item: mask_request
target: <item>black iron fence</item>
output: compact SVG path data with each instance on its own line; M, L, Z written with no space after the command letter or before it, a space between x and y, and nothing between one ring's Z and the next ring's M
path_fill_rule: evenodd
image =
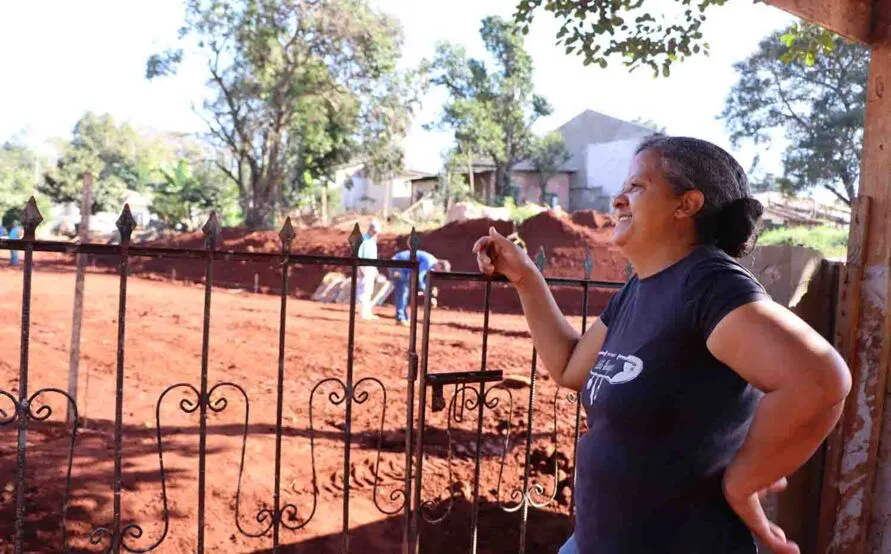
M507 408L507 426L501 426L498 481L495 496L503 513L519 513L519 552L526 552L529 508L547 508L557 498L558 468L554 465L551 491L534 479L529 470L535 424L538 360L533 350L529 377L525 427L520 442L512 440L510 419L514 416L514 393L502 384L502 371L490 369L487 363L491 290L505 281L468 273L428 273L426 291L443 282L481 282L483 289L482 359L478 370L433 372L428 362L432 313L430 294L426 295L421 356L417 351L419 268L416 256L421 240L413 230L409 237L409 261L369 260L357 257L363 237L357 224L349 238L350 256L307 256L290 251L296 233L288 219L280 231L281 252L271 253L226 251L219 248L220 224L213 213L204 227L204 249L184 249L131 245L134 220L126 205L117 223L121 240L119 245L81 244L35 240L35 232L42 219L32 198L23 212L24 237L16 240L0 239L0 250L23 250L19 382L0 384L0 427L15 426L17 436L14 487L15 519L14 536L8 537L16 554L28 551L71 551L67 518L72 494L72 467L78 443L77 401L61 388L28 389L34 252L47 252L96 255L117 260L119 281L116 350L113 449L112 520L91 530L88 544L104 552L149 552L158 549L169 535L170 514L161 407L178 399L178 410L198 417L197 483L195 548L200 554L206 551L207 416L227 410L233 397L245 405L240 425L241 452L234 504L235 527L244 537L272 537L272 553L281 551L284 532L298 532L319 516L319 485L315 463L316 431L313 410L319 396L345 411L342 428L343 468L340 551L350 553L351 459L353 409L377 392L382 399L372 482L372 503L383 515L400 518L402 552L417 552L427 529L448 520L457 497L453 490L444 497L424 497L424 463L428 414L446 410L446 467L434 469L452 474L453 424L463 423L469 413L475 418L472 455L474 461L470 500L469 551L477 552L480 523L480 476L484 415ZM155 405L154 436L160 480L161 526L153 538L148 536L146 522L125 522L122 516L123 434L129 260L139 257L199 260L204 263L204 294L200 372L197 382L181 381L163 389ZM242 384L230 381L211 382L207 371L215 265L233 261L247 261L277 264L281 269L273 490L272 498L253 514L254 529L243 526L242 488L250 415L250 398ZM309 439L312 499L308 510L284 501L282 490L283 449L282 444L289 272L293 265L337 266L351 270L346 370L342 376L325 377L309 390ZM377 376L356 376L354 369L358 267L403 268L411 273L410 319L405 378L404 473L388 494L382 493L380 470L388 389ZM68 434L59 544L26 545L29 446L28 433L31 426L48 420L55 414L47 398L56 395L74 415ZM559 404L573 413L572 460L580 430L580 404L577 394L558 389L549 403L552 409L551 439L556 449ZM587 325L589 292L595 288L618 288L621 283L590 280L592 260L586 256L584 279L548 278L549 285L580 288L583 302L582 329ZM524 450L522 484L507 492L508 500L502 500L502 479L509 450L519 443ZM536 259L540 269L544 268L543 253ZM445 399L446 387L452 388L451 398Z

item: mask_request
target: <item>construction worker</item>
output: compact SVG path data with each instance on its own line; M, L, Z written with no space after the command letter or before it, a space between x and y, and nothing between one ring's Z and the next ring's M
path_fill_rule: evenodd
M23 238L23 229L18 221L14 221L9 231L9 239L15 240ZM16 250L10 250L10 259L11 265L16 266L19 264L19 252Z
M411 284L411 272L407 269L395 269L390 269L390 278L394 287L395 320L397 324L405 326L409 325L408 309ZM446 260L440 260L428 252L419 249L416 254L419 265L419 291L423 291L427 294L432 294L432 291L425 291L426 283L426 273L431 270L447 272L451 270L450 262ZM410 250L403 250L394 255L392 259L405 261L410 259Z
M377 319L372 310L372 297L374 290L374 286L378 272L377 266L360 266L356 293L359 306L361 320L372 320ZM367 231L363 236L363 240L357 255L361 258L377 260L378 256L377 236L382 228L380 222L376 218L371 220Z

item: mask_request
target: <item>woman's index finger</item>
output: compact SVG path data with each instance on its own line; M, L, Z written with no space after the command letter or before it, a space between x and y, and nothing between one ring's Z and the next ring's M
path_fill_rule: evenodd
M478 239L474 244L472 248L472 253L479 253L481 250L484 244L490 242L490 237L484 236Z

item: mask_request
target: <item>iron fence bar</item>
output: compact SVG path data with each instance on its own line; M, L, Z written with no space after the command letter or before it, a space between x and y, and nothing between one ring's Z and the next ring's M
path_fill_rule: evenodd
M418 427L416 445L416 471L413 494L414 498L411 521L411 542L410 549L415 554L420 553L420 539L419 518L422 507L423 441L426 416L427 388L428 361L430 328L432 316L432 300L430 294L425 294L425 310L421 346L422 350L420 360L421 360L420 379L418 385ZM434 280L439 274L429 270L426 276L425 290L432 290Z
M115 245L88 243L79 244L59 241L33 241L33 251L70 254L84 254L113 257L119 255L120 247ZM128 253L131 258L136 257L206 260L209 254L207 250L186 248L131 246ZM276 265L281 262L281 254L270 252L245 252L215 249L212 254L215 261L234 261L263 262ZM299 254L291 254L288 264L293 265L312 264L351 267L353 263L351 257ZM360 265L382 268L396 268L411 269L411 262L404 260L358 258ZM11 239L0 239L0 250L22 250L26 245L27 240Z
M527 426L525 442L525 458L523 477L523 483L520 500L521 504L521 520L519 540L519 554L524 554L526 549L526 537L528 518L530 467L533 423L534 419L534 405L536 388L537 360L537 351L533 346L531 365L530 381L527 412ZM543 274L546 263L546 256L543 246L536 257L535 264L539 272Z
M473 503L471 522L472 535L471 542L471 554L477 554L478 540L479 501L482 431L484 411L486 404L485 400L486 392L485 381L480 381L479 386L479 392L477 412L477 421L474 478ZM483 335L482 339L481 372L487 371L488 336L490 311L491 281L487 281L485 286Z
M23 216L24 240L19 241L24 253L21 329L19 388L19 404L16 409L19 415L17 438L16 508L16 527L15 550L16 554L24 553L25 516L26 438L27 438L29 405L28 390L32 276L33 268L33 252L36 227L42 220L33 197L29 201Z
M577 472L577 457L578 443L580 434L581 412L581 394L571 394L569 398L575 397L575 415L573 441L573 452L572 454L573 468L572 472L570 506L569 513L574 528L575 517L574 519L576 491L575 488ZM587 331L588 313L589 287L587 283L583 285L583 301L581 331L583 335Z
M121 235L119 270L119 293L115 401L114 460L114 483L112 545L112 549L115 554L120 552L122 537L121 510L122 470L122 429L124 374L126 323L127 280L129 267L128 250L132 229L135 224L129 206L125 205L123 213L116 223Z
M523 481L521 501L522 505L521 512L521 523L519 539L519 550L520 554L524 554L526 549L526 538L528 517L530 468L532 437L532 433L534 418L534 409L536 378L537 360L537 350L533 347L532 356L528 406L527 410L528 416L525 443L525 457Z
M280 486L281 478L281 461L284 378L286 330L287 301L289 293L289 265L291 246L295 233L289 216L280 232L282 251L281 257L282 269L280 296L279 346L276 409L274 489L273 502L273 553L277 554L280 549L280 525L282 513L281 508Z
M405 462L402 554L410 554L412 539L412 504L411 493L413 461L412 450L413 443L415 388L417 379L418 365L418 358L416 350L417 334L417 320L418 304L417 299L420 274L419 267L415 265L410 274L410 320L408 354L408 368L406 382ZM410 262L417 264L417 252L421 240L413 227L408 242L410 253ZM430 289L426 290L425 299L430 296Z
M509 282L504 276L494 276L490 277L479 273L461 272L430 272L436 274L437 279L445 281L480 282L507 283ZM581 286L587 283L591 286L596 288L619 289L624 286L624 282L609 281L603 280L592 280L556 277L548 277L544 280L550 285L561 286Z
M207 408L209 403L208 386L208 368L211 304L213 280L214 260L213 252L216 246L220 228L215 212L212 212L203 229L206 237L205 242L206 252L204 304L200 384L198 405L199 409L199 442L198 527L197 548L198 554L203 554L205 549L205 506L206 470L207 414Z
M344 387L345 391L344 448L344 486L342 528L342 554L348 554L350 545L349 516L351 441L351 426L353 395L354 391L353 376L357 291L359 267L359 249L364 239L357 222L350 238L350 243L352 247L352 266L350 296L350 311L348 327L348 334L346 380Z
M435 373L427 373L427 383L432 385L435 390L439 386L450 384L462 385L463 384L485 382L499 382L503 380L503 370L487 370L485 371L451 372Z
M576 403L573 440L573 452L572 459L573 467L570 490L571 491L569 512L572 525L575 526L575 503L576 493L575 489L577 473L577 454L580 431L581 415L581 394L577 393L573 395L572 392L568 397L571 400L574 395ZM586 281L583 285L583 295L582 314L581 331L583 335L587 332L590 289L588 282L592 274L594 265L591 253L590 248L586 247L585 251L584 270L584 276Z

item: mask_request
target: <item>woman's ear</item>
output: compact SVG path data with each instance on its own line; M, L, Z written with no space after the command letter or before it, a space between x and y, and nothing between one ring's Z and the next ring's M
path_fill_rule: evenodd
M691 190L683 193L680 198L680 203L675 213L676 217L681 219L694 217L702 208L704 204L704 196L700 190Z

